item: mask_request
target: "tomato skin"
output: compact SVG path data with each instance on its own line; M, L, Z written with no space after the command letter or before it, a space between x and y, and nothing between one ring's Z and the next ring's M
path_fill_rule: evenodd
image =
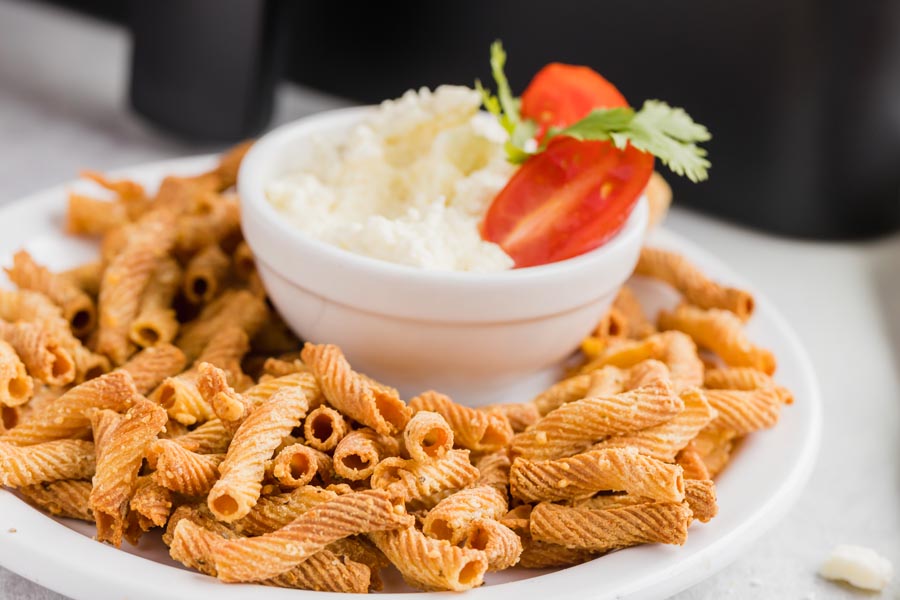
M594 108L611 108L628 106L626 99L616 87L591 68L559 63L549 63L536 74L523 94L521 101L521 116L537 122L539 126L537 138L541 140L549 127L566 127L588 115Z
M564 260L592 250L605 243L621 229L653 172L654 157L629 146L621 151L608 142L580 141L566 136L552 139L545 151L529 159L513 176L488 209L482 228L483 239L499 244L514 260L516 267L528 267Z

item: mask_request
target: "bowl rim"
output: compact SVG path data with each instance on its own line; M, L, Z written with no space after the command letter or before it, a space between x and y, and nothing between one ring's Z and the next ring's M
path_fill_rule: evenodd
M635 234L644 235L648 213L646 197L641 195L621 229L601 246L577 256L543 265L487 272L441 270L397 263L349 251L309 235L288 223L277 209L267 200L266 187L270 181L262 181L263 164L275 152L288 142L298 137L314 135L318 131L350 124L375 110L378 105L365 105L323 111L306 116L280 126L265 134L254 143L243 160L238 175L238 190L243 210L251 209L268 226L277 228L292 245L292 249L322 255L334 261L342 261L350 267L389 277L415 278L419 280L474 286L531 281L538 279L551 279L590 267L616 253L629 243Z

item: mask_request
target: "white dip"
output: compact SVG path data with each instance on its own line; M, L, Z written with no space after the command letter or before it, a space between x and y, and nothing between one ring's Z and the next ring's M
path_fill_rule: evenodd
M434 90L407 91L400 99L386 101L343 139L314 139L313 159L301 170L271 182L266 189L267 198L286 219L304 233L349 251L387 261L436 270L488 272L513 268L513 261L498 245L481 240L478 226L493 198L505 186L515 168L506 161L503 146L508 136L494 117L478 111L481 101L478 91L458 86L442 86Z

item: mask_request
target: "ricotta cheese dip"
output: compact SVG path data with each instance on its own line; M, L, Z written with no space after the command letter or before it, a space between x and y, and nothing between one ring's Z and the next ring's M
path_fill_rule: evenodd
M312 159L300 170L271 181L266 188L267 200L293 225L308 235L351 252L387 261L434 270L490 272L512 269L514 262L498 245L482 240L478 227L491 201L506 184L516 167L507 162L503 147L508 135L493 115L480 112L481 96L476 90L459 86L439 86L434 92L426 88L409 91L396 100L385 101L342 139L313 139Z

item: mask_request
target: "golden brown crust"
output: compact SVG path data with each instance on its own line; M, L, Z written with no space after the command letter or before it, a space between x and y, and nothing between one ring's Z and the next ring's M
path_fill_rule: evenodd
M727 309L742 321L748 320L753 313L754 303L752 295L744 290L723 286L711 280L686 258L672 251L646 246L642 249L635 274L657 278L671 285L684 295L686 301L703 309Z
M662 311L659 316L659 325L661 329L682 331L692 337L698 345L712 351L729 365L751 367L770 375L775 372L776 362L772 353L751 343L743 330L741 321L733 313L719 309L703 309L693 306L682 304L673 311Z
M35 444L52 440L84 437L90 430L90 420L89 413L91 409L108 409L125 412L131 405L138 394L130 375L124 372L113 372L74 387L52 402L32 412L4 436L4 441L22 446Z
M306 414L308 407L307 397L302 391L286 388L277 393L247 417L236 431L223 462L219 465L220 479L215 483L208 496L208 504L211 511L222 521L232 522L248 514L260 495L266 462L281 442Z
M133 345L129 338L131 325L138 313L141 297L154 272L173 243L173 216L169 213L159 211L142 219L141 227L133 231L123 249L110 262L104 271L98 299L98 331L96 348L99 353L107 355L117 366L124 363L133 351Z
M683 403L666 380L656 380L649 385L626 392L608 396L590 396L583 399L565 404L549 414L525 432L516 435L512 442L511 448L513 455L534 459L549 459L573 455L588 448L593 443L609 436L625 434L662 423L672 417L683 409Z
M50 271L35 261L28 252L21 250L13 254L13 265L5 270L9 278L17 287L42 293L59 306L74 335L82 337L92 330L96 322L96 310L92 298L66 278Z
M488 559L484 551L457 547L444 540L438 540L427 537L412 527L404 529L372 533L368 536L401 572L405 581L415 588L427 591L432 590L443 590L462 591L480 586L488 566Z
M225 283L230 267L230 259L222 250L218 243L214 243L201 250L191 258L186 267L182 285L182 289L185 296L192 303L199 304L208 302L217 295Z
M368 490L339 496L314 507L287 525L275 531L252 538L224 540L214 545L212 550L218 577L224 581L257 581L274 577L292 568L333 542L346 537L362 533L387 531L410 526L413 518L397 510L386 491Z
M349 431L350 427L342 414L330 407L322 405L311 411L304 422L304 438L308 445L321 451L332 451Z
M703 522L707 522L717 515L718 510L715 484L712 480L707 479L703 480L685 480L685 500L693 514L693 518Z
M507 446L514 433L505 415L489 412L484 412L456 403L447 396L433 391L428 391L410 400L410 408L415 412L423 410L439 413L453 429L455 444L470 450L484 452L491 452Z
M564 404L584 398L592 385L592 374L586 373L566 378L558 382L534 398L531 402L536 405L540 414L544 416ZM613 371L606 371L607 375Z
M429 511L423 522L422 532L433 538L447 540L453 544L457 544L468 538L473 521L480 519L499 519L507 512L508 506L506 495L492 487L483 485L458 491L445 498Z
M396 390L379 385L352 370L338 347L331 345L316 345L308 343L304 346L301 356L303 361L315 375L328 402L334 407L351 418L383 435L392 435L402 432L413 412L400 399Z
M657 332L652 322L647 318L639 301L631 288L627 285L623 285L613 302L613 306L624 319L624 325L625 335L633 339L642 339Z
M366 428L353 431L344 436L334 449L333 458L333 466L335 471L340 477L353 481L362 481L371 476L376 466L386 456L396 456L399 452L399 444L394 438L380 435L372 430Z
M780 415L782 404L782 398L775 388L763 388L749 391L735 390L707 390L705 394L710 404L718 414L710 426L715 429L731 431L740 436L762 429L769 428L776 424Z
M454 434L450 426L440 414L428 411L419 411L413 415L403 432L404 447L410 458L419 462L429 462L443 458L454 446Z
M681 468L640 454L632 448L595 450L556 460L536 461L520 458L514 459L510 474L510 491L512 496L527 502L548 501L587 497L604 490L623 491L638 496L680 503L684 497L684 482Z
M128 504L134 493L139 470L148 445L164 427L167 419L165 411L155 404L139 397L132 408L97 440L97 469L93 479L93 487L90 497L90 503L97 525L97 539L119 546L125 531Z
M426 498L440 491L464 488L478 479L479 471L470 462L468 450L452 450L442 459L426 463L394 457L382 460L376 467L370 481L372 488L387 490L395 497L406 502L413 500Z
M224 458L224 454L198 454L189 450L172 440L161 439L154 442L150 451L155 457L155 470L152 477L158 484L174 492L193 497L201 497L207 494L219 477L218 467Z
M641 453L666 462L673 462L676 456L699 432L713 421L717 414L707 400L703 391L698 388L689 388L679 395L684 404L684 409L669 420L658 425L642 429L632 433L619 436L612 436L594 445L591 449L608 448L633 448Z
M0 338L10 345L25 365L28 372L31 376L49 385L60 386L73 382L76 377L76 365L71 352L64 348L55 332L45 325L31 322L22 322L10 323L0 320Z
M638 504L606 510L580 507L568 507L542 502L536 506L531 515L531 534L535 540L598 552L606 551L646 543L659 543L683 545L687 538L687 531L692 515L690 508L681 503L657 502Z
M119 368L131 375L138 393L147 395L166 379L179 373L185 368L186 358L181 350L171 344L164 343L144 349L134 355Z
M512 530L493 519L483 518L473 520L468 530L468 535L465 541L465 547L485 552L488 562L488 571L499 571L512 567L518 562L523 550L521 537Z
M130 326L129 337L137 346L148 347L171 342L175 337L180 326L174 310L171 305L182 280L182 271L176 260L170 257L164 257L157 265L141 296L138 312Z
M93 443L81 440L61 439L25 446L18 446L0 440L0 485L16 488L60 480L89 478L94 474L95 464L94 447Z
M536 404L528 402L514 403L496 404L481 408L484 411L500 415L508 421L513 433L520 433L538 421L542 415Z
M34 384L32 378L28 375L25 365L19 358L14 348L0 338L0 404L9 407L18 407L28 402L34 394Z
M90 480L60 480L53 482L22 487L19 491L30 504L47 511L54 516L77 519L94 523L94 518L89 503L89 496L92 488Z

